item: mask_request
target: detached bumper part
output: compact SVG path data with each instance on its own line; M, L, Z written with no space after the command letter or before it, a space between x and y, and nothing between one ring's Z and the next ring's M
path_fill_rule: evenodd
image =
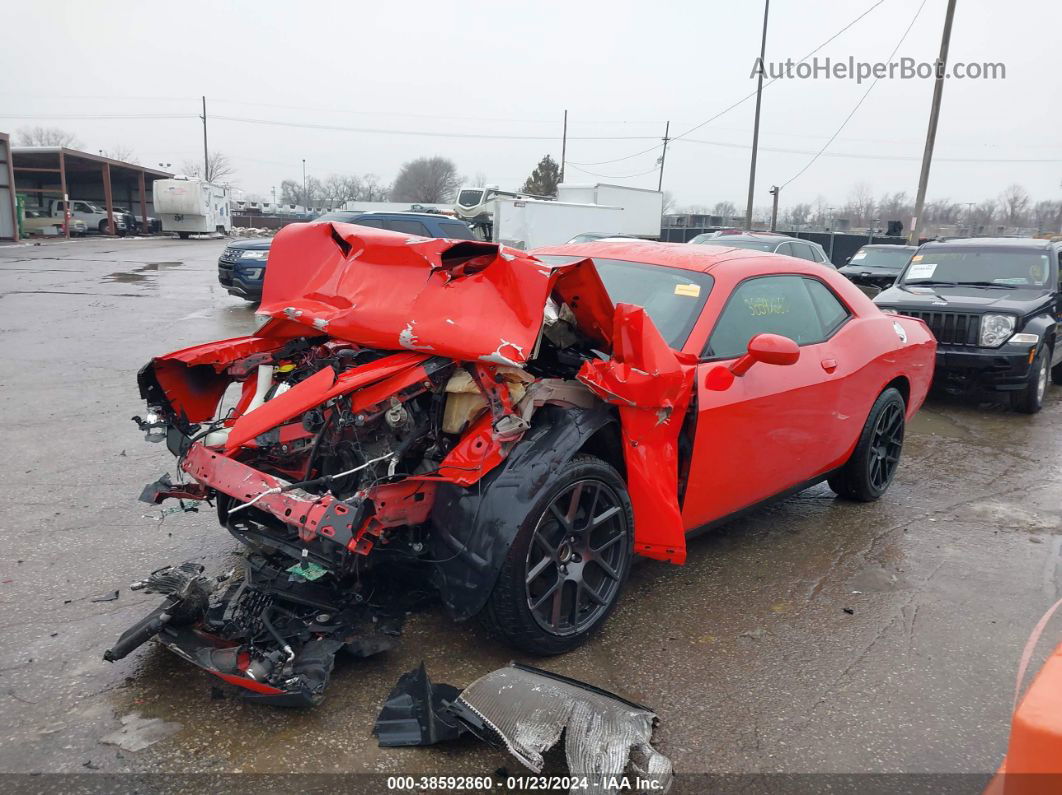
M479 738L493 745L504 745L517 760L537 774L544 768L543 754L563 737L570 775L579 781L573 791L599 793L616 792L624 775L634 775L644 783L642 789L665 793L673 778L672 761L651 746L652 731L658 717L650 710L597 687L532 667L514 663L477 679L451 701L452 685L432 685L422 666L402 676L386 701L373 730L381 747L428 745L454 738L462 732L453 730L454 719Z

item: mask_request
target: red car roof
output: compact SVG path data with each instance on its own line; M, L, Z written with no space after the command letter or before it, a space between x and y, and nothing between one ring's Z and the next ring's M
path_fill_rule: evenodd
M615 259L684 269L694 271L705 272L726 261L756 259L765 256L767 252L732 247L725 244L684 244L634 240L635 241L593 242L542 247L531 251L531 255L597 257Z

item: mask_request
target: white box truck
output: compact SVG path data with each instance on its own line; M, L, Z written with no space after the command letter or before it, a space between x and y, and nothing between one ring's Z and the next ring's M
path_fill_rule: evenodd
M524 251L543 246L564 244L577 235L587 233L606 235L616 235L622 221L623 209L619 207L557 201L548 201L497 196L493 201L493 221L492 240Z
M153 206L161 222L163 231L176 232L184 240L192 234L211 233L228 233L232 226L229 189L196 178L176 177L171 179L156 180L153 184Z
M610 234L656 239L660 237L663 206L663 195L660 191L602 183L588 184L561 183L557 188L557 198L559 202L594 204L620 207L623 211L622 219L618 228L611 230Z

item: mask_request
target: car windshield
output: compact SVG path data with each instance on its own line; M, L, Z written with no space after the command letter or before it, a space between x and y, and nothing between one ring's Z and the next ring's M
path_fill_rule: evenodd
M1042 287L1048 283L1051 273L1051 259L1047 252L1012 248L976 247L936 248L922 249L913 257L901 280L902 284L920 284L993 285L1017 287L1024 286Z
M707 274L644 263L594 257L593 261L613 303L628 303L643 307L663 337L673 349L680 349L684 344L706 301L714 280ZM565 264L583 259L577 256L553 256L543 255L536 258L551 264Z
M869 248L863 247L851 257L850 264L863 267L874 267L900 271L911 258L911 250L900 248Z

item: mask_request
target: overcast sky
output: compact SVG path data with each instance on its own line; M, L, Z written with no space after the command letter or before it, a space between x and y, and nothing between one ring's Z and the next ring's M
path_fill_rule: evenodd
M179 163L203 156L198 97L207 95L208 115L350 129L323 129L211 119L210 145L233 159L240 188L264 196L284 178L300 179L303 157L312 176L373 172L389 183L404 160L436 154L452 158L470 181L478 174L506 188L518 187L544 153L560 159L562 111L569 109L568 161L567 180L655 187L657 150L613 162L658 144L668 119L674 136L713 116L755 89L752 71L761 33L763 2L590 1L338 3L243 2L114 3L77 1L6 3L0 42L0 131L38 124L70 129L89 150L128 146L143 164ZM1017 182L1037 200L1062 196L1062 97L1058 45L1062 5L1056 0L958 0L951 46L951 61L1004 63L1006 80L947 80L928 197L978 202ZM881 80L823 156L783 190L781 206L822 197L839 206L860 182L875 192L915 191L932 90L932 80ZM871 84L849 80L780 80L764 89L756 204L769 205L769 185L791 179L832 136ZM663 184L681 204L745 203L754 102L748 101L669 147ZM839 31L878 0L773 0L767 40L767 61L799 60ZM885 61L911 22L923 0L886 0L819 52L821 58ZM896 55L932 62L939 47L946 0L928 0ZM89 119L73 115L186 115L182 118ZM448 132L452 137L403 134Z

